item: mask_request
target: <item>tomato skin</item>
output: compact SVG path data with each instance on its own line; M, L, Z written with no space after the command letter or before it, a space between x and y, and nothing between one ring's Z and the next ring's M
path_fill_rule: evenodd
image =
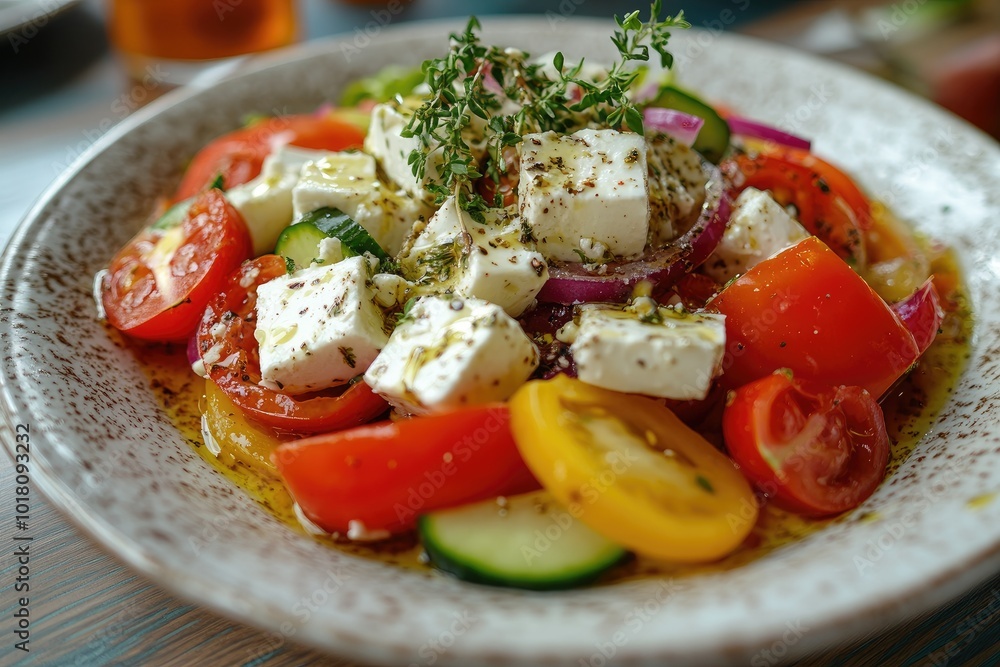
M692 311L703 308L720 290L721 286L709 276L701 273L687 273L673 286L672 290L680 299L685 308Z
M861 386L878 398L916 361L920 352L913 336L886 303L818 238L810 237L753 267L725 288L708 306L709 311L726 315L726 350L720 382L726 388L735 388L771 374L777 369L788 368L799 378L834 385Z
M781 205L794 205L798 211L798 219L809 232L821 238L842 258L856 266L865 266L866 254L863 232L871 227L873 221L870 203L851 178L834 166L805 150L778 145L761 143L759 152L736 155L725 163L722 168L736 185L736 193L748 187L769 191Z
M215 139L195 155L175 195L175 201L185 200L199 192L221 174L226 189L248 182L259 175L264 160L272 151L276 144L289 144L303 148L337 151L361 147L366 133L355 124L328 114L321 115L306 114L268 118Z
M752 530L758 514L750 485L731 460L680 421L669 409L653 399L602 389L559 374L551 380L526 382L511 398L512 427L517 445L527 464L545 488L575 516L606 537L640 554L677 562L706 562L716 560L737 549Z
M808 516L826 516L841 513L857 506L872 494L884 477L889 458L890 446L881 409L872 395L859 387L834 387L790 378L786 372L777 373L739 388L730 398L723 416L723 434L730 454L747 477L781 508Z
M504 171L499 173L499 184L488 175L484 175L476 183L476 190L491 206L497 194L501 194L502 206L509 207L518 203L517 191L518 187L520 162L517 150L512 147L508 147L503 150L502 154L504 161Z
M346 531L351 521L361 521L368 529L401 532L413 527L418 514L537 487L516 449L509 427L509 411L503 403L457 409L446 413L397 421L386 421L330 434L319 435L279 446L271 456L290 492L308 518L329 532Z
M227 276L252 254L250 236L243 219L218 190L209 190L194 201L181 225L173 230L145 229L121 249L111 262L101 284L101 299L109 323L129 336L152 341L182 341L188 339L195 330L208 302L224 283ZM167 284L160 284L151 265L158 243L178 243L160 277L165 276Z
M287 272L284 258L274 255L265 255L245 263L232 275L224 289L209 302L198 330L198 349L203 359L211 349L214 362L205 364L209 377L246 415L270 427L301 433L317 433L357 426L368 422L386 411L389 405L363 382L308 395L294 397L260 385L261 376L258 344L254 336L256 325L255 310L258 286ZM216 362L226 360L225 366Z

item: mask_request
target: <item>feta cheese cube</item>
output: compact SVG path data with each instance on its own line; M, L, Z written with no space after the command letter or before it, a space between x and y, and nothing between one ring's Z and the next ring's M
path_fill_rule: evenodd
M375 303L371 283L377 264L362 256L354 256L335 264L310 267L270 281L260 286L257 293L257 325L255 336L259 344L262 381L275 383L289 394L305 393L343 384L365 371L388 341L383 314Z
M578 307L575 323L560 331L559 338L572 343L571 348L579 379L593 385L617 391L682 400L705 399L722 362L725 344L725 317L717 314L694 314L658 306L651 298L639 298L632 305L624 307L587 304Z
M498 306L479 299L464 299L454 296L423 296L416 300L405 318L398 324L389 341L365 374L365 381L396 408L405 414L426 414L464 406L504 400L529 378L539 362L538 351L519 325Z
M651 208L649 241L654 247L666 244L688 229L697 220L706 197L707 174L702 167L702 158L692 149L665 135L659 134L648 138L647 160L650 203Z
M399 194L378 179L375 158L360 152L328 153L324 158L303 165L299 179L292 190L293 213L296 219L307 213L323 207L331 207L341 210L366 229L380 246L390 254L396 254L409 234L414 222L430 215L431 209L420 201Z
M549 259L582 262L580 242L584 237L605 244L613 255L624 258L641 255L647 241L650 211L647 169L647 149L644 136L612 130L595 130L585 129L570 135L560 135L553 132L525 135L521 145L518 193L521 216L531 227L540 252Z
M750 187L742 192L735 202L727 228L720 243L704 265L706 272L720 283L725 283L760 262L808 237L810 233L766 192Z
M517 317L533 303L535 297L548 278L547 265L542 255L535 250L530 240L523 241L519 217L503 209L491 209L485 212L483 223L477 222L460 207L455 197L449 197L407 246L400 257L400 264L407 277L433 292L452 292L462 296L479 298L501 306L510 316Z
M440 162L440 149L434 146L429 150L423 147L418 137L403 137L401 134L418 103L414 101L408 101L401 104L394 102L379 104L373 107L369 129L364 142L364 150L375 157L387 177L413 198L424 201L433 201L433 196L424 188L425 182L439 178L437 166ZM415 150L429 154L423 180L417 179L409 162L409 155Z
M261 173L258 177L244 184L233 187L226 192L227 199L241 214L248 227L253 245L254 256L272 252L278 237L283 229L290 225L293 219L292 191L299 178L300 168L308 161L321 158L327 152L304 149L288 146L280 146L264 160Z

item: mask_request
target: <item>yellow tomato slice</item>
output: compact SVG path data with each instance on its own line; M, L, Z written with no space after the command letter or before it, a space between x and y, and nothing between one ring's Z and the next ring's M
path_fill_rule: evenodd
M271 451L283 442L272 430L249 421L242 412L214 382L208 380L205 384L205 409L203 415L203 428L214 442L214 446L220 450L215 454L224 464L231 465L236 461L261 474L277 477L277 471L270 458Z
M511 426L522 457L543 486L575 515L599 533L642 555L678 562L705 562L718 559L738 548L753 527L758 513L751 487L733 462L683 423L668 409L652 399L597 388L562 375L551 380L528 382L510 399Z

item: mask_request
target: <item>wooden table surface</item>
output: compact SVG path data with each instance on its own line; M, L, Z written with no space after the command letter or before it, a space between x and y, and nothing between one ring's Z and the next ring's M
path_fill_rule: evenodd
M32 488L28 526L20 531L14 521L16 497L13 467L8 457L0 455L0 540L3 544L0 565L0 666L81 665L237 665L268 667L310 664L350 664L290 644L271 650L264 634L171 596L140 575L130 571L74 527ZM88 42L85 30L100 31L99 12L91 5L73 13L70 31L51 36L90 54L90 60L52 86L39 88L34 80L12 66L9 53L0 58L0 108L0 248L5 244L33 200L69 161L124 115L113 102L121 96L121 74L112 57ZM798 665L955 665L1000 666L1000 573L950 604L894 628L871 628L869 634L794 663ZM333 18L328 0L325 7L313 2L306 4L311 33L321 34L358 16L358 8L341 9ZM15 536L30 536L30 591L14 592L18 569ZM15 649L18 598L25 595L30 598L30 652ZM778 665L780 655L761 655L757 664ZM429 16L441 3L427 2Z

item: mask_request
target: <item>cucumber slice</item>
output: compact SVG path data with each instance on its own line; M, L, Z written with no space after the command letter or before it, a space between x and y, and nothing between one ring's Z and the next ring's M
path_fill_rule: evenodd
M627 552L620 546L608 540L574 518L545 491L508 497L504 505L492 500L423 515L417 522L423 545L433 565L466 581L535 590L547 590L569 588L590 582L624 558Z
M291 266L297 269L308 267L312 261L318 257L320 253L319 247L322 240L330 236L310 222L300 222L292 225L283 230L278 239L275 246L275 254L279 255L292 262ZM348 250L346 246L341 246L344 251Z
M658 96L648 106L672 109L693 115L703 119L704 123L692 148L700 153L708 160L714 164L718 164L729 147L730 139L730 130L727 122L710 106L696 97L673 86L668 85L661 88Z
M424 81L424 74L421 67L414 68L391 65L381 70L373 76L357 80L346 88L338 104L342 107L353 107L363 100L370 99L376 102L386 102L397 96L405 97L411 94L414 89Z
M324 207L303 215L299 222L312 224L328 236L335 237L341 240L342 244L357 254L369 253L381 260L389 259L388 255L362 226L340 210L328 207Z
M193 202L193 198L176 203L168 208L151 227L156 230L168 230L177 226L183 222Z

